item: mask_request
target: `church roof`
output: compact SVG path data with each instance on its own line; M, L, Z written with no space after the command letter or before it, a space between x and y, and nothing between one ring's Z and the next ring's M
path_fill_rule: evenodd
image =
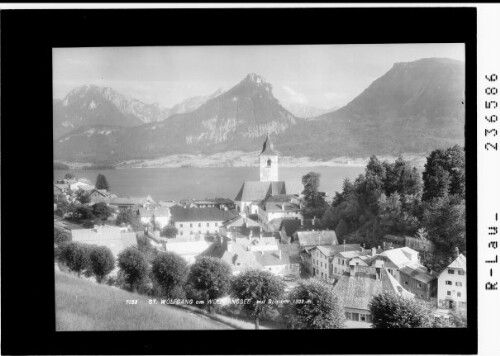
M282 194L286 194L286 189L284 181L267 182L255 181L248 181L244 182L240 190L235 198L235 201L261 201L270 195Z
M262 156L263 154L270 155L277 155L277 154L273 149L273 145L269 138L268 134L266 137L265 143L264 141L263 148L261 154Z

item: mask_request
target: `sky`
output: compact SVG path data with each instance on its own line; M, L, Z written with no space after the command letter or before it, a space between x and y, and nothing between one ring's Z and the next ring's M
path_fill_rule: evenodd
M156 103L164 107L171 107L189 97L210 94L221 88L227 90L237 84L250 72L260 75L273 86L273 95L284 104L295 103L326 109L343 106L356 97L375 80L390 70L394 63L415 61L422 58L437 57L465 60L465 46L461 44L439 44L316 45L229 46L144 47L60 48L53 49L53 98L63 99L72 89L82 85L91 84L109 87L149 104Z

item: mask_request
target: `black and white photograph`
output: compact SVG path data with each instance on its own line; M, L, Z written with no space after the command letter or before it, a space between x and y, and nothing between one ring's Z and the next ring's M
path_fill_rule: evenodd
M466 47L464 43L424 43L315 44L58 47L52 49L55 331L344 329L467 328L466 160L465 155Z

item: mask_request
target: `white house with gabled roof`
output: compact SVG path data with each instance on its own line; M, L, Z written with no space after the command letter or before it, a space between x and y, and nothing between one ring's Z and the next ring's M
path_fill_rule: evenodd
M454 307L461 309L465 309L467 304L466 276L466 257L462 254L458 254L457 250L457 256L454 261L449 264L438 276L437 299L438 308L443 308L450 309Z

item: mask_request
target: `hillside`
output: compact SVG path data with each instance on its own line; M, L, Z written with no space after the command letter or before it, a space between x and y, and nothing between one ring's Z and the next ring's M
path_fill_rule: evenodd
M149 305L147 297L134 294L115 288L84 280L56 271L55 277L56 295L56 331L113 330L180 330L203 329L231 329L228 326L170 306ZM137 305L126 304L126 300L139 300Z
M429 58L406 63L397 63L385 74L376 80L358 96L342 108L307 120L296 117L281 105L272 92L272 85L256 74L249 74L239 83L229 90L210 99L193 111L173 115L167 120L130 127L120 127L107 123L82 127L54 141L54 157L59 160L84 162L95 161L120 161L134 159L152 159L175 154L196 154L207 155L230 151L251 152L261 145L267 131L271 134L277 151L287 156L329 160L336 157L358 158L373 155L393 155L430 152L431 150L464 143L465 111L464 107L465 67L463 62L441 58Z

